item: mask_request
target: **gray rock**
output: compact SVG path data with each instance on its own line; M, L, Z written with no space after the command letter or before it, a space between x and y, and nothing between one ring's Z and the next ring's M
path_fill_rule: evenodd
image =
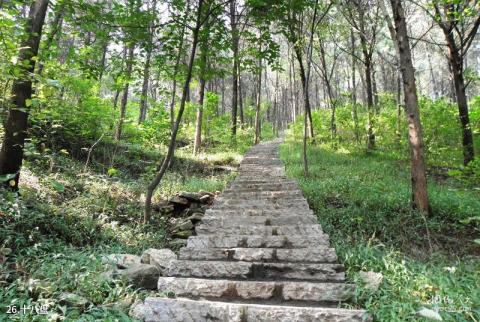
M360 278L364 284L365 288L369 289L373 291L377 291L383 279L383 275L381 273L377 273L372 271L365 272L360 270L359 275Z
M144 303L140 302L133 305L130 311L131 316L142 321L178 322L209 321L238 322L307 322L314 321L337 322L359 322L370 321L370 319L364 310L351 310L332 308L306 307L301 307L277 305L263 305L202 301L196 301L185 299L167 299L148 297Z
M141 263L153 265L159 268L161 273L170 265L171 261L175 261L177 259L177 255L173 251L169 249L154 249L152 248L144 251L141 257Z
M189 230L193 228L194 226L192 222L190 220L186 219L187 220L181 220L177 222L174 226L172 230L174 231L178 231Z
M179 197L181 196L174 196L168 201L171 203L182 205L188 205L189 203L189 201L185 198Z
M101 260L103 264L106 264L114 266L121 269L127 268L133 265L141 263L140 258L140 257L136 255L126 254L109 254L111 255L102 256Z
M201 195L196 193L186 192L181 192L177 195L180 197L189 200L189 201L198 202L200 201Z
M239 300L268 300L320 302L328 302L345 301L351 298L354 294L355 286L351 284L331 283L293 282L271 281L248 281L217 279L185 278L181 277L160 277L158 280L158 290L164 292L173 292L177 297L197 298Z
M186 219L190 220L193 224L195 224L201 221L204 216L204 214L200 212L194 212Z
M439 313L433 310L423 307L417 312L417 315L424 317L431 320L439 321L443 321L443 320Z
M182 231L178 231L173 233L173 237L179 238L186 239L194 234L192 230L184 230Z
M151 289L156 289L157 285L157 281L160 276L160 270L157 266L148 264L136 264L126 269L115 272L122 278L127 280L135 286L140 288Z
M89 300L75 293L64 292L60 294L59 299L59 303L65 305L72 307L82 308L86 308L89 303Z

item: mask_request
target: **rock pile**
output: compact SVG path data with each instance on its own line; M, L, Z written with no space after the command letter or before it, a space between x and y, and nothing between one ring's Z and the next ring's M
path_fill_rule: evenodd
M157 285L158 279L169 266L171 262L177 260L177 255L169 249L155 249L151 248L143 252L141 256L126 254L111 254L102 257L102 262L110 268L103 275L106 279L117 278L125 279L137 287L148 289L156 289Z
M154 210L161 214L161 216L168 220L169 227L169 232L172 237L176 239L176 243L182 245L186 243L186 241L182 241L195 234L195 225L201 221L205 212L212 204L218 192L215 194L203 191L197 193L187 192L182 192L169 199L159 203L154 206Z

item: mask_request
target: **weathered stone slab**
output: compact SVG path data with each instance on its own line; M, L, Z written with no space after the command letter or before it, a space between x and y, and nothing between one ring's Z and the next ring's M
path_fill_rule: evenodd
M176 260L178 256L174 252L169 249L155 249L151 248L144 251L141 257L141 263L149 264L157 266L162 273L168 265L169 267L170 262Z
M215 279L185 278L179 277L160 277L158 281L158 290L165 292L172 292L178 297L230 300L278 300L283 301L288 300L314 302L331 302L346 301L354 295L355 286L350 284L338 283L287 282L283 281L246 281Z
M298 210L294 209L283 210L273 209L247 209L243 208L231 209L220 209L210 208L205 212L205 216L227 216L231 217L246 216L265 216L278 217L305 216L309 216L313 218L315 223L317 223L317 220L312 210L310 209L302 209Z
M272 226L249 224L248 222L241 225L235 225L219 227L218 225L201 224L196 227L195 230L198 235L210 235L214 234L229 235L258 235L267 236L280 235L278 236L287 235L305 235L309 236L323 234L323 232L320 225L300 225L278 226Z
M160 269L154 265L146 264L135 264L126 269L122 270L118 270L116 273L118 276L127 280L137 287L148 289L155 289L157 285L157 280L160 275Z
M166 270L166 276L192 277L242 279L265 280L294 279L299 280L332 281L344 281L345 277L344 269L343 265L327 263L313 263L309 264L299 263L285 263L234 261L205 261L180 260L172 262Z
M310 322L314 321L333 322L363 322L371 320L365 310L350 310L334 308L308 307L273 305L267 305L236 303L219 302L205 301L207 300L196 301L185 299L167 299L161 298L149 297L143 302L135 304L130 311L131 316L141 321L172 322L210 322L214 321L231 322Z
M317 246L328 245L328 235L324 234L323 235L305 236L298 235L282 236L260 236L252 235L208 236L192 236L188 238L187 247L208 248L235 248L239 247L246 248L301 248Z
M276 249L276 257L279 261L302 262L337 262L337 257L334 248L322 247L316 248L308 248L286 249Z
M334 249L326 247L310 248L281 249L269 248L193 248L185 247L180 250L179 259L190 260L239 260L243 261L292 262L319 263L333 263L337 261L337 257Z

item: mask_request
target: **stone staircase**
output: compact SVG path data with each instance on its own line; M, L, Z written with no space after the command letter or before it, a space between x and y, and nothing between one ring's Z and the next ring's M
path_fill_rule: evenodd
M247 154L241 164L238 177L206 213L200 224L196 228L197 235L189 238L187 246L180 250L179 257L168 266L158 281L158 290L164 294L174 294L174 298L150 297L132 308L131 315L144 321L164 321L169 322L182 321L223 321L234 322L281 321L287 322L304 321L365 321L370 319L364 310L337 309L339 302L349 301L355 290L355 285L346 283L343 265L338 263L335 250L329 247L329 237L322 230L296 183L285 178L284 167L276 154L280 139L255 146Z

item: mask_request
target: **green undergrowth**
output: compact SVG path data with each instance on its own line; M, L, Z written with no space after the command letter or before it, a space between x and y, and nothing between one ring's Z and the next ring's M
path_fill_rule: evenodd
M95 147L87 166L85 156L74 154L65 149L54 151L47 149L43 151L30 147L21 178L20 195L0 190L0 307L0 321L54 321L58 320L75 321L128 321L127 308L134 300L143 298L147 293L134 288L119 280L106 279L102 273L105 269L100 260L103 254L120 253L140 254L147 248L169 247L170 237L167 233L167 220L155 212L150 225L142 225L144 195L146 188L163 156L163 148L159 151L123 144L118 145L116 154L112 160L112 146L106 143ZM190 146L179 147L171 166L154 197L155 201L169 197L180 191L220 191L233 179L243 151L239 148L210 149L193 158ZM64 292L77 294L88 300L88 305L78 308L68 307L60 300ZM49 307L48 315L37 315L33 309L43 304ZM17 310L25 307L27 311L11 315L6 314L8 306L16 306Z
M281 157L285 162L288 175L297 179L310 205L314 210L325 232L330 235L332 245L336 248L340 261L345 264L348 277L359 286L354 301L347 306L366 308L373 316L376 321L423 321L416 313L422 307L438 310L444 321L480 321L480 250L474 239L479 238L480 190L462 184L462 181L453 178L440 182L429 177L429 191L432 213L429 219L410 209L410 180L408 163L378 154L350 153L345 150L331 150L329 146L309 146L309 178L304 178L300 143L288 139L281 149ZM364 287L358 275L358 271L374 271L383 274L383 282L375 293Z

